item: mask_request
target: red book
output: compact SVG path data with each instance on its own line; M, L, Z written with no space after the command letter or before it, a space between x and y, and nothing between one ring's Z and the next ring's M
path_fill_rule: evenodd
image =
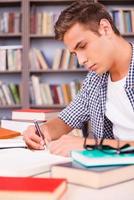
M57 117L58 113L58 110L44 109L19 109L17 110L13 110L12 113L12 120L40 120L42 121L51 119Z
M67 188L67 184L66 179L52 178L41 178L23 177L0 177L0 199L4 199L13 200L17 199L17 200L21 199L22 200L31 200L35 199L46 200L57 200L61 198L61 197L65 192Z

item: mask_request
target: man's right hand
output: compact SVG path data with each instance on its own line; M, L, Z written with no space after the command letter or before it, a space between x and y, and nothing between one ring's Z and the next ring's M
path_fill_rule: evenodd
M45 148L45 144L47 144L47 142L51 140L48 134L47 128L43 128L42 134L43 133L45 137L45 140L44 140L36 134L36 130L34 125L32 125L28 127L23 133L23 138L27 146L31 149L41 150Z

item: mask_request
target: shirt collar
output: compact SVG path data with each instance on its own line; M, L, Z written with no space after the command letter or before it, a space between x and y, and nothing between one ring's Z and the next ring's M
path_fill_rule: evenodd
M126 79L126 87L134 87L134 44L132 43L130 43L132 47L132 54L130 64L128 75Z

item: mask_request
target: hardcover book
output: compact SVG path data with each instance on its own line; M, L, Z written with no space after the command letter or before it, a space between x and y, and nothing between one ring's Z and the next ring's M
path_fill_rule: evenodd
M89 187L96 188L97 189L106 187L122 182L130 180L134 178L134 165L119 166L99 167L85 167L76 162L67 162L69 163L59 164L51 166L51 173L52 177L65 178L66 178L69 183L71 183Z
M33 200L37 199L42 200L58 200L65 192L67 188L67 184L65 179L47 178L41 178L23 177L0 177L0 199L4 199L13 200L17 199L18 200Z
M57 110L41 109L20 109L16 110L13 110L12 113L12 120L36 120L34 119L39 120L48 120L52 118L57 117L58 113L58 111Z
M22 135L21 134L20 132L12 130L5 128L1 128L0 126L0 139L5 139L12 138L18 136Z
M95 149L91 150L75 150L71 152L71 156L74 161L76 161L81 164L87 167L98 166L110 166L119 165L134 164L134 153L125 153L121 154L111 153L113 152L106 153L102 151ZM130 150L134 148L134 147L129 147Z

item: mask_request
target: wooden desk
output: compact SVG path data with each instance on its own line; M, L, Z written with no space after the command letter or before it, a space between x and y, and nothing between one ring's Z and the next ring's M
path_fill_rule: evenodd
M79 186L72 184L68 184L68 189L66 193L62 199L63 200L80 200L84 199L89 200L113 200L117 199L122 200L134 200L134 180L130 181L129 181L112 186L103 189L95 190L97 189L93 189L86 187ZM39 175L39 177L48 177L50 176L49 173L47 173Z

